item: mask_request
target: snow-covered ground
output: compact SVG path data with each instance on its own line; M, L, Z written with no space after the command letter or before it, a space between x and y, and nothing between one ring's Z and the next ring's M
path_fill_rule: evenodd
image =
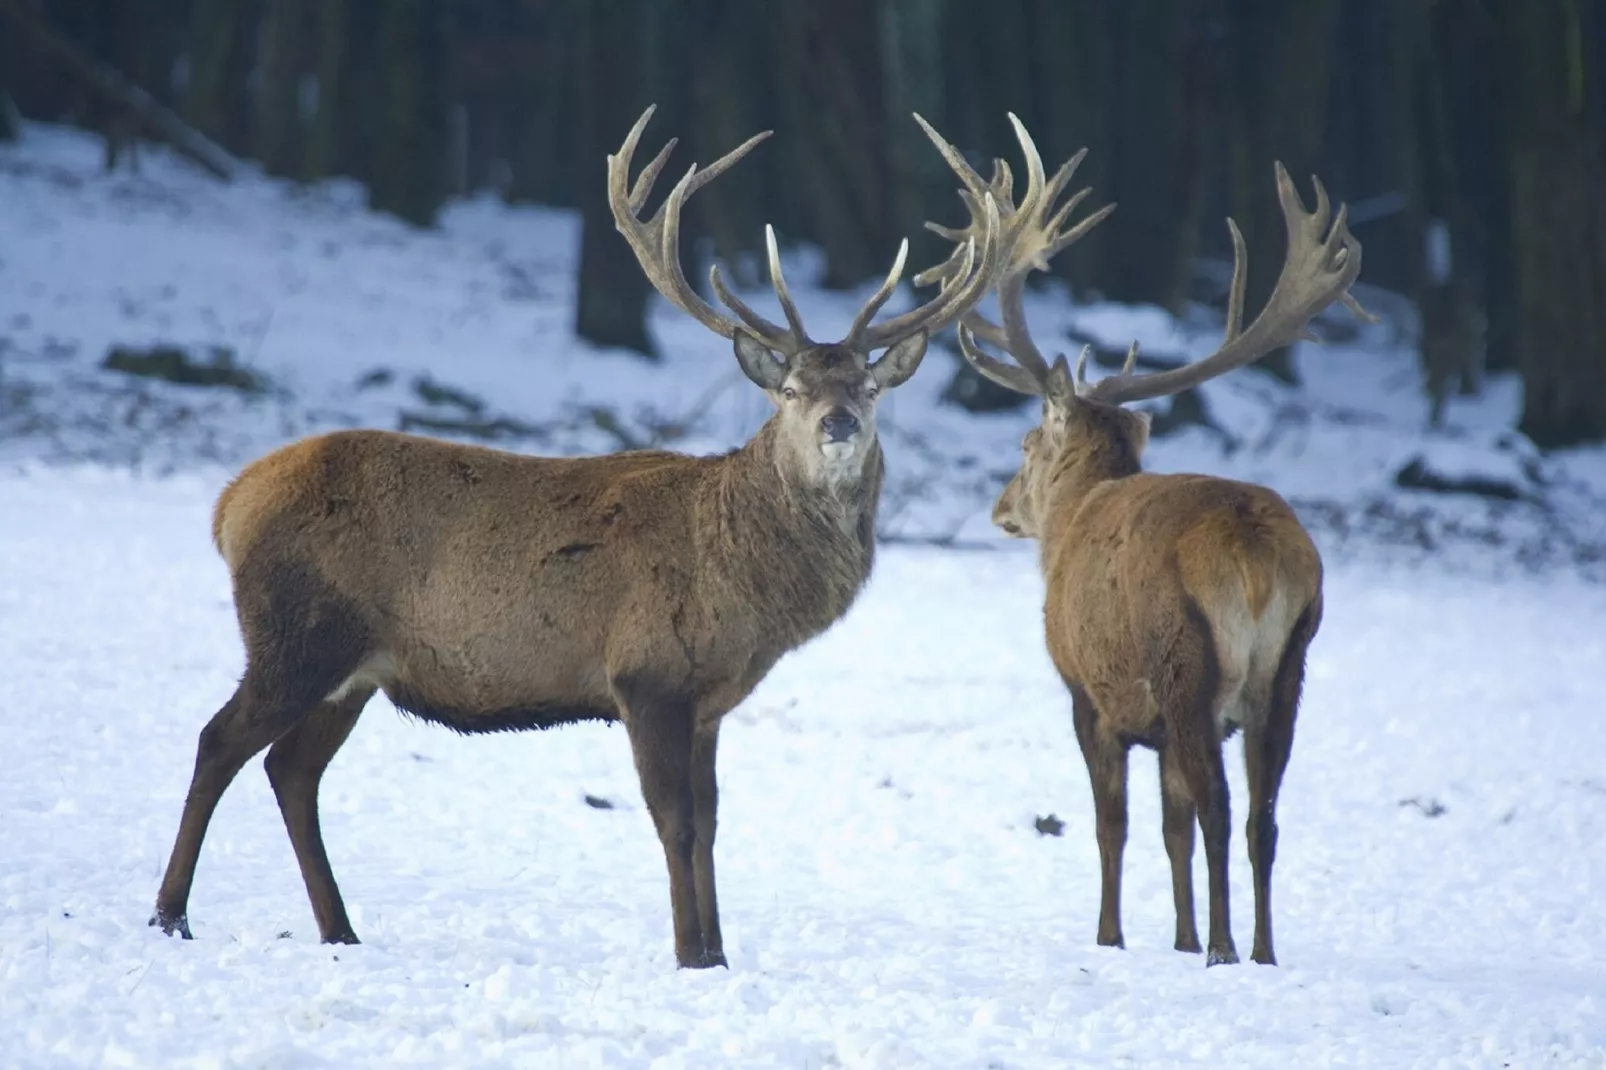
M253 761L223 801L206 845L191 907L195 941L169 940L145 925L190 773L196 731L230 692L241 665L225 570L207 542L211 482L76 470L0 478L0 720L0 1066L211 1066L888 1067L1233 1066L1606 1067L1606 729L1598 699L1606 648L1606 599L1597 587L1534 579L1496 584L1340 565L1332 574L1282 809L1276 896L1279 967L1215 967L1175 952L1153 758L1134 760L1124 953L1094 946L1099 873L1087 787L1064 693L1042 650L1033 555L889 547L860 605L828 636L784 660L722 735L719 868L730 970L675 971L662 854L641 803L623 731L601 725L471 740L401 718L376 699L325 779L323 824L362 947L321 947L267 780ZM1247 857L1233 829L1234 932L1245 947L1253 926ZM1062 839L1038 835L1033 819L1052 812L1066 823ZM1240 824L1245 791L1233 742L1233 790Z
M1123 953L1095 947L1098 878L1088 790L1063 691L1042 649L1036 564L1029 548L996 539L985 520L1031 412L976 418L938 401L955 365L943 350L882 408L891 473L877 576L847 620L781 665L729 722L721 746L720 892L731 970L674 970L663 858L641 803L622 731L599 726L472 740L407 721L376 699L324 781L324 829L363 946L322 948L266 778L253 762L223 801L206 844L191 906L195 942L170 941L146 926L203 723L229 694L242 664L226 576L207 539L211 498L241 461L312 429L479 421L515 450L574 453L649 441L700 452L740 442L767 411L720 342L660 302L652 319L666 359L658 366L576 344L568 325L576 225L570 214L467 201L426 234L362 211L359 191L338 183L307 190L251 178L224 189L153 153L139 175L100 176L97 145L70 131L34 125L0 153L0 1067L113 1066L993 1067L1122 1066L1606 1067L1606 736L1599 698L1606 642L1606 493L1606 449L1542 456L1511 431L1519 396L1509 377L1452 406L1447 430L1429 437L1412 361L1388 325L1299 351L1300 389L1245 372L1206 387L1209 411L1234 441L1197 428L1154 443L1150 467L1218 472L1269 483L1297 502L1329 559L1326 622L1312 652L1303 716L1282 804L1276 911L1280 968L1212 968L1171 950L1170 896L1152 757L1134 761ZM1072 305L1049 290L1030 309L1040 337L1075 330L1115 349L1136 335L1150 354L1200 353L1219 327L1111 305ZM259 394L171 385L100 368L112 345L226 346L269 386ZM816 292L806 250L788 261L814 333L843 328L864 295ZM1248 947L1253 907L1242 837L1234 827L1235 935ZM1432 485L1467 480L1508 488L1507 497L1400 488L1403 469ZM1236 827L1246 798L1232 743ZM1033 827L1051 813L1066 823L1060 839Z

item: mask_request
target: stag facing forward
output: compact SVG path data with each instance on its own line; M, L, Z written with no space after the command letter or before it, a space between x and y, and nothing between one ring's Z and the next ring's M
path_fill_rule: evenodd
M265 763L324 942L356 942L321 839L317 799L321 776L376 690L415 715L465 733L541 728L587 720L622 721L667 863L677 962L685 968L724 964L713 864L717 799L715 760L719 724L783 655L827 628L847 611L870 573L883 465L875 427L877 398L915 373L931 333L958 319L992 284L998 243L990 223L966 249L958 283L921 307L874 323L899 281L908 244L839 344L812 341L786 288L771 232L768 267L788 326L772 324L727 291L716 267L710 281L735 320L704 302L681 273L678 242L683 202L768 135L757 135L706 169L688 170L650 221L637 218L675 142L671 141L631 184L631 159L650 116L648 108L607 165L613 218L656 288L672 303L733 344L739 366L774 402L777 410L746 445L718 458L648 450L584 459L536 458L385 432L347 431L294 443L249 465L219 498L214 537L230 571L247 664L237 691L200 733L193 777L151 924L188 938L187 904L205 830L221 795L247 760L267 747Z
M1008 251L998 290L1001 325L970 313L959 328L962 351L975 369L1002 386L1043 399L1041 424L1025 436L1022 465L996 502L992 520L1011 536L1036 539L1046 588L1044 616L1048 650L1072 697L1075 731L1090 775L1102 874L1098 943L1123 947L1120 907L1122 860L1127 831L1127 760L1133 743L1159 752L1165 844L1172 869L1177 950L1200 951L1191 889L1195 826L1203 828L1210 894L1208 963L1237 962L1228 909L1229 798L1221 742L1242 726L1250 797L1247 836L1255 889L1254 961L1274 964L1270 882L1277 842L1276 803L1292 744L1308 648L1322 617L1322 560L1288 503L1266 487L1206 476L1146 474L1140 468L1149 428L1148 414L1122 409L1122 402L1170 395L1244 365L1305 335L1309 320L1337 299L1366 315L1347 293L1361 266L1361 247L1348 232L1342 206L1334 217L1318 179L1316 210L1307 212L1281 164L1275 172L1289 235L1287 261L1263 312L1242 329L1245 255L1242 237L1229 219L1236 254L1224 344L1204 360L1159 374L1134 374L1135 345L1121 374L1090 384L1085 379L1086 349L1074 376L1062 356L1050 365L1031 338L1022 308L1025 278L1096 225L1113 205L1065 230L1070 211L1087 190L1055 208L1081 154L1048 180L1026 130L1012 117L1027 160L1027 188L1018 207L1012 201L1010 170L999 160L991 184L963 171L968 205L995 198ZM958 251L949 263L924 273L920 280L962 281L964 256ZM987 225L976 211L970 228L937 231L965 241ZM1013 365L986 354L979 338L1015 357Z

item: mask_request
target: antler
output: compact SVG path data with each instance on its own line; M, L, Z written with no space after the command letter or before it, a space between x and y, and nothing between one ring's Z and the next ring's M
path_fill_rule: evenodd
M716 264L710 268L710 282L718 298L740 318L740 324L723 315L702 299L682 273L679 255L680 216L686 200L745 156L752 148L771 135L772 131L759 132L702 171L694 163L648 222L637 218L678 139L670 139L630 186L628 179L633 154L656 106L652 105L638 118L618 152L607 157L608 198L617 229L628 241L649 281L670 302L722 337L730 338L743 327L775 351L789 356L814 343L809 339L782 275L772 227L766 229L771 280L789 325L785 329L760 316L727 289Z
M1234 264L1222 347L1206 358L1175 369L1144 375L1132 375L1130 361L1122 373L1088 386L1082 375L1085 365L1078 367L1078 394L1115 404L1174 394L1254 361L1298 339L1315 340L1308 330L1309 321L1337 299L1365 322L1378 321L1348 292L1361 270L1362 246L1347 229L1347 206L1341 204L1335 216L1330 215L1328 196L1319 178L1313 178L1316 200L1315 210L1308 213L1284 166L1280 162L1275 165L1278 193L1288 231L1288 250L1280 276L1263 310L1247 328L1241 328L1245 285L1246 248L1243 238L1233 219L1227 221L1234 247Z
M1091 191L1083 187L1056 209L1055 203L1071 181L1087 150L1082 148L1048 179L1033 139L1015 114L1008 115L1026 162L1027 185L1019 206L1013 202L1013 177L1007 162L995 158L992 181L986 183L948 143L938 141L944 156L966 187L960 193L972 217L968 227L950 228L928 222L926 227L953 242L963 241L984 225L979 207L986 199L997 201L1001 227L998 296L1003 325L994 324L973 309L964 316L959 333L962 353L979 372L1009 389L1028 394L1045 393L1051 368L1031 338L1024 316L1023 297L1026 278L1032 270L1046 270L1049 260L1092 230L1116 208L1113 202L1063 231L1069 216ZM918 286L940 281L944 292L954 285L960 254L958 250L944 263L921 273L915 280ZM974 343L977 335L1011 354L1019 364L1011 366L986 354ZM928 135L939 141L934 131L927 128Z
M671 139L645 167L632 186L627 180L634 152L656 106L649 106L631 129L619 151L607 157L609 203L619 232L627 239L648 279L665 298L722 337L732 338L737 330L746 330L776 352L788 357L814 344L807 332L783 276L774 229L766 225L766 244L771 281L788 325L783 329L757 313L727 287L717 265L710 267L710 284L719 300L739 317L740 323L721 314L697 293L682 273L678 251L680 214L687 198L736 163L772 131L755 135L705 169L693 165L672 190L653 218L645 222L637 218L678 139ZM979 221L950 260L953 284L925 305L877 325L869 322L895 291L905 266L909 242L903 240L887 278L858 313L843 344L865 351L889 346L921 330L934 334L970 309L993 283L998 260L997 210L989 204L979 204L972 210ZM923 121L916 117L942 150L948 147Z
M972 310L995 282L1004 246L1002 233L1000 203L985 186L962 193L973 217L973 225L954 239L959 246L940 269L945 282L937 296L925 304L879 324L870 324L870 320L892 295L901 277L908 241L904 242L892 271L856 317L843 344L867 350L891 345L920 331L933 335ZM968 168L960 154L917 113L913 114L917 122L951 166ZM914 282L919 286L937 267L917 275Z

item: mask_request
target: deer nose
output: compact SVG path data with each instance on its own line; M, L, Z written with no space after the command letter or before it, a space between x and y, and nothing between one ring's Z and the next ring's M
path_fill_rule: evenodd
M839 409L829 413L822 418L820 424L822 430L832 442L844 441L858 432L860 428L860 421L851 413Z

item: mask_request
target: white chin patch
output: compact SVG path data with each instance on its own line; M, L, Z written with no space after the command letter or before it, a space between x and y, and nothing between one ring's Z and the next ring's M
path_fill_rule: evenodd
M836 441L823 443L820 448L823 456L828 463L835 464L842 464L852 459L856 452L856 443L849 441Z

